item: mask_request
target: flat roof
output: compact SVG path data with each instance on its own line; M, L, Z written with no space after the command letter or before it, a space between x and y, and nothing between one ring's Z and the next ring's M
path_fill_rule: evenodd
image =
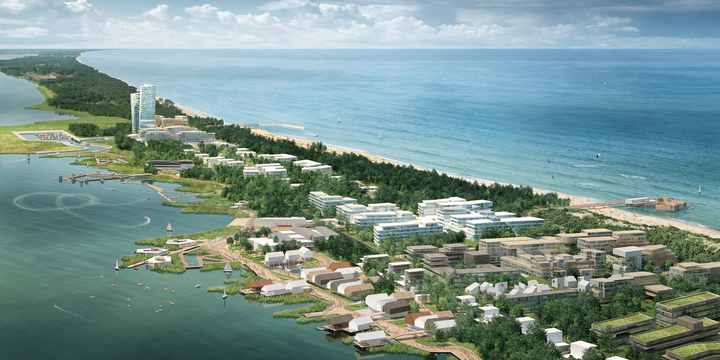
M664 306L671 307L681 306L689 304L696 302L707 300L720 297L720 296L712 293L707 292L703 293L687 296L665 301L657 303Z

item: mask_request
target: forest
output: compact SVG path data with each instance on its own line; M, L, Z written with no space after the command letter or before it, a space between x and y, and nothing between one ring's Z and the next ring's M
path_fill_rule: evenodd
M96 124L90 123L71 123L68 127L70 132L79 137L85 137L83 138L102 136L120 136L129 134L132 130L130 122L118 122L115 126L101 129Z

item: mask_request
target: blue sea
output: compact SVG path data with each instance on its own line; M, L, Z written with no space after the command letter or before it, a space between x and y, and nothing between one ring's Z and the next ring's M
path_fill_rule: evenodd
M404 163L467 177L533 186L603 201L614 201L628 198L668 196L691 203L695 209L671 213L642 209L633 212L697 223L720 231L720 187L718 183L720 151L717 145L720 134L720 51L714 50L120 50L86 52L81 61L110 75L139 86L146 83L157 85L157 95L233 123L275 123L305 126L305 130L274 127L266 129L276 133L322 141L327 145L360 150Z

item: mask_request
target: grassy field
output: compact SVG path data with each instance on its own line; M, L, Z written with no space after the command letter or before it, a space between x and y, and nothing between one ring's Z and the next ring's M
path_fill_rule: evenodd
M201 201L180 203L181 202L163 202L162 204L166 206L182 207L182 213L213 214L225 214L234 216L236 218L245 218L249 217L249 214L239 209L231 209L230 207L233 203L219 195L214 194Z
M146 245L160 247L164 246L166 241L170 239L177 238L190 239L194 240L211 239L218 237L227 237L233 235L242 229L242 227L236 226L227 227L219 228L205 232L201 232L192 234L177 235L155 238L136 240L135 245Z
M407 323L405 323L404 319L399 319L401 320L393 320L387 321L390 323L400 327L407 328Z
M368 305L364 303L359 303L361 304L348 305L343 308L347 309L345 310L354 311L369 307L368 306Z
M224 263L206 262L205 264L204 262L204 267L199 270L202 272L215 271L224 269L226 263ZM238 261L239 262L230 262L231 268L234 270L245 270L246 268L242 263Z
M52 151L61 150L82 149L79 147L72 147L49 141L25 141L12 134L13 131L67 130L70 123L76 123L80 122L87 123L93 123L97 125L101 128L105 128L115 126L117 122L129 122L129 120L116 117L94 116L88 114L88 116L77 119L45 121L19 126L4 126L0 127L0 153L22 153L20 154L34 153L38 151ZM50 110L65 111L60 109L48 109Z
M644 341L649 341L659 339L661 338L678 334L685 332L690 332L690 330L682 326L678 325L672 326L636 335L634 336L637 338Z
M608 326L614 328L627 325L638 322L647 320L651 318L643 314L636 314L624 317L599 323L597 325L604 329Z
M201 181L191 179L179 178L173 176L165 175L156 175L154 176L149 176L148 179L160 181L170 183L176 183L186 185L188 185L176 188L175 191L189 192L200 193L204 193L213 192L217 190L221 190L223 187L217 184ZM230 205L235 205L231 203Z
M452 344L448 342L440 342L436 341L432 338L427 336L424 336L417 339L416 342L427 346L451 346Z

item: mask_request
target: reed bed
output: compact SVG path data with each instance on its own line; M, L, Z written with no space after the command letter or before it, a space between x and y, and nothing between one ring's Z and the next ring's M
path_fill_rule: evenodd
M151 267L150 270L155 272L164 273L179 274L183 274L187 269L183 265L178 255L176 254L171 255L172 264L169 266L161 266Z
M304 313L317 312L325 310L330 304L328 301L318 300L318 302L315 302L308 306L301 308L294 309L290 309L278 312L274 312L273 315L274 318L300 318Z
M366 352L371 353L375 353L402 354L406 355L422 357L426 357L430 355L430 352L402 343L394 341L390 341L385 345L376 347L372 347L365 349Z
M149 259L153 256L146 254L134 254L136 255L122 256L121 259L123 262L118 266L121 268L125 268L130 265L136 263Z
M204 267L199 270L202 272L207 272L212 271L223 270L225 266L225 263L204 263ZM230 262L231 268L234 270L245 270L245 266L240 262Z
M205 232L182 235L174 235L170 236L146 239L138 240L134 241L136 245L146 245L160 247L164 246L167 240L175 238L179 238L197 240L212 239L218 237L227 237L233 235L243 228L240 226L230 226L228 227L219 228Z
M300 317L296 319L296 323L300 324L320 323L332 317L339 316L336 314L325 314L327 315L323 315L311 317Z

